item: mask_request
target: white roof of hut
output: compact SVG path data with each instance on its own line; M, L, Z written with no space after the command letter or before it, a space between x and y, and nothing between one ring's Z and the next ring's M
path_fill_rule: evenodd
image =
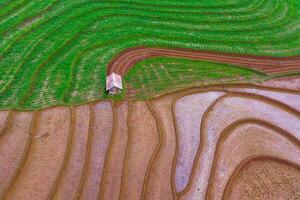
M121 89L123 89L122 84L122 79L121 75L114 73L110 74L110 75L106 77L106 90L108 90L114 87Z

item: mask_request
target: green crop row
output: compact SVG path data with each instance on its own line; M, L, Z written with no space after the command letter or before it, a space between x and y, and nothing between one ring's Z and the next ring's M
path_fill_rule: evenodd
M258 83L269 78L265 74L249 69L231 65L216 63L183 59L179 59L158 57L144 60L136 64L136 66L130 70L125 77L126 89L132 91L126 91L130 94L129 98L132 98L142 100L161 95L165 93L172 92L177 90L195 86L201 86L218 83L220 84L231 83Z
M225 52L273 56L285 56L298 55L300 50L300 5L298 0L263 0L243 1L231 0L204 1L154 0L149 2L140 0L106 1L68 0L61 1L55 0L48 1L42 0L13 0L0 2L0 32L3 36L0 40L0 108L35 109L57 105L69 105L107 98L104 88L107 64L118 54L125 49L138 46L184 48ZM164 92L156 88L170 89L161 85L155 85L154 92ZM189 83L178 81L178 87L189 85ZM180 76L184 71L174 69L174 73ZM156 96L152 93L144 96ZM137 98L141 98L141 94L137 94ZM204 74L209 78L211 74Z

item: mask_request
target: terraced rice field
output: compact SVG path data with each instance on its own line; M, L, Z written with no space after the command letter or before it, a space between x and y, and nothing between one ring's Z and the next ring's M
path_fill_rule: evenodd
M254 86L247 84L223 85L190 89L166 95L147 101L125 101L121 102L101 101L88 105L69 107L59 107L33 112L0 111L0 199L28 199L32 200L55 199L132 199L184 199L188 200L205 199L299 199L300 195L300 103L300 90L276 89L265 86Z
M154 47L183 48L198 50L206 50L239 54L248 54L264 56L294 56L299 55L300 13L300 0L249 0L185 1L154 0L148 3L142 0L106 1L71 0L29 1L25 0L0 0L0 108L26 110L39 109L57 105L66 105L81 104L107 98L104 89L106 69L111 60L126 49L139 46ZM183 84L179 82L175 86L182 89ZM203 63L198 62L199 71ZM152 82L158 81L154 78ZM233 77L224 77L230 79Z
M127 73L125 77L126 91L126 97L133 99L148 99L185 88L196 86L200 86L219 83L239 83L243 82L254 83L259 83L269 78L265 73L261 73L253 70L230 65L207 62L202 61L199 67L199 61L176 58L163 58L159 57L159 58L146 59L138 63L131 69Z
M151 0L94 1L84 0L0 0L0 200L185 200L243 200L300 199L300 0L223 0L207 1ZM123 78L124 88L122 94L113 97L106 94L105 87L105 77L113 72L120 74Z

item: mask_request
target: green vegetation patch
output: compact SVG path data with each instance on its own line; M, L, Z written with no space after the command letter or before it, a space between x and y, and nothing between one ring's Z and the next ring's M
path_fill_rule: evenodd
M125 0L119 1L61 0L0 0L0 109L36 109L58 105L72 105L106 98L104 85L106 68L111 59L126 49L139 46L157 47L185 48L244 54L249 54L273 56L288 56L300 54L300 0L221 0L207 1L191 0L187 1L177 0Z
M168 92L176 91L182 89L194 86L200 86L218 83L254 83L259 82L268 78L268 76L260 72L252 70L253 69L244 68L232 65L184 59L166 58L159 57L157 58L152 58L144 60L138 63L126 74L125 79L126 86L129 97L140 100L152 98Z

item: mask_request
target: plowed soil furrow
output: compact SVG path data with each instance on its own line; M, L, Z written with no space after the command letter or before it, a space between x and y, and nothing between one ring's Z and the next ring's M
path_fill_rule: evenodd
M145 102L132 102L130 106L128 123L129 127L128 143L124 165L122 181L120 199L139 200L142 195L144 182L147 177L147 173L151 164L150 162L152 158L159 140L158 130L156 122L153 116L149 110Z
M228 183L223 199L238 199L242 200L251 199L278 199L282 198L289 199L298 199L300 196L300 167L294 164L283 159L279 159L275 157L267 157L263 156L249 159L245 161L237 168L233 174L232 179Z
M215 155L215 160L213 166L211 178L209 184L210 185L207 198L218 199L222 197L225 189L226 184L229 180L230 176L243 160L260 154L287 160L300 166L300 160L299 156L300 152L300 141L296 140L287 132L279 130L271 125L250 120L250 123L244 122L235 124L231 127L222 132L221 137L218 143Z
M13 179L24 154L26 150L26 145L28 140L30 140L29 136L30 126L32 118L32 113L28 112L17 112L11 119L13 122L11 126L7 131L5 135L0 136L0 194L0 199L3 197L4 193L9 186Z
M37 129L36 133L33 136L27 159L16 180L6 196L6 199L30 199L35 200L47 199L56 180L58 174L62 166L68 141L70 122L70 109L58 107L53 109L42 111L38 120Z
M64 171L62 172L62 176L58 184L55 192L53 198L59 200L74 199L76 195L77 189L79 187L81 178L83 174L85 157L86 157L86 151L89 133L89 118L90 114L89 105L74 107L73 115L74 121L72 127L73 135L70 147L70 154L65 167Z
M156 57L165 57L184 58L198 60L204 60L225 63L248 67L257 70L264 72L264 73L273 74L285 72L292 72L300 70L300 56L282 57L252 56L254 55L241 55L235 54L204 51L199 50L183 49L152 48L148 47L139 47L135 48L127 49L114 59L110 63L107 68L107 74L114 72L124 76L127 71L137 62L147 58Z
M159 133L161 136L161 142L159 151L156 158L154 160L149 173L149 177L146 184L145 199L172 199L176 198L176 192L174 180L175 170L174 160L176 155L176 147L177 139L175 134L175 130L172 113L172 104L175 97L174 95L172 96L167 96L154 100L150 102L151 107L153 110L158 123L159 129Z
M127 122L128 118L128 102L123 102L122 104L118 105L115 104L113 107L114 118L113 131L107 151L105 158L105 162L103 172L100 189L99 199L108 199L115 200L119 199L121 183L123 165L124 161L128 135L128 126Z
M179 194L187 185L192 172L195 160L196 154L200 145L200 134L199 132L201 123L200 122L203 115L211 103L219 97L225 93L223 92L206 92L208 93L189 94L184 94L184 96L180 96L175 100L174 105L174 110L176 122L179 146L178 158L176 165L176 173L175 177L176 185L176 190Z
M103 173L104 163L107 148L110 138L112 134L113 124L113 113L112 108L110 102L101 102L92 106L93 112L94 117L93 118L91 130L93 133L92 137L90 141L90 153L86 159L88 164L86 168L86 177L82 181L83 183L82 188L82 192L78 195L80 195L80 199L86 199L97 200L100 188L100 184Z

